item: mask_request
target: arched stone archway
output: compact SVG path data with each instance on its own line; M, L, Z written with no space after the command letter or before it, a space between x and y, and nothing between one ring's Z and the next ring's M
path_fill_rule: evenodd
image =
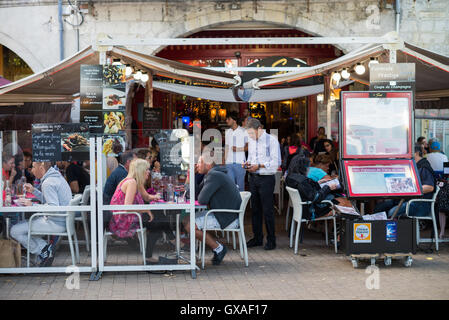
M28 64L29 67L35 72L43 69L45 67L42 64L32 52L32 51L18 41L12 38L5 33L0 31L0 44L8 48L15 53Z

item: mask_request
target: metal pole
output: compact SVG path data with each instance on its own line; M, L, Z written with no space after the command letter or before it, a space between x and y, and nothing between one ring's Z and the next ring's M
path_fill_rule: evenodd
M96 239L97 235L96 230L97 217L96 202L96 188L95 179L96 175L95 148L95 138L91 137L89 138L90 145L90 157L89 155L90 162L90 196L91 218L91 258L92 272L97 271L97 243ZM98 176L98 170L97 173Z
M190 175L189 173L190 178L189 182L190 186L189 188L190 192L190 259L192 278L196 279L196 271L195 240L195 184L194 163L195 159L194 154L194 135L192 135L189 140L190 144L189 146L190 152L190 156L189 158L190 162L189 167Z
M97 198L98 204L98 220L97 218L98 224L98 267L99 265L98 271L101 273L104 269L104 262L103 239L104 235L103 222L103 196L102 198L103 190L103 177L102 172L103 174L102 163L102 153L103 149L102 142L102 137L96 137L97 145L97 192L98 200Z
M60 60L62 61L64 58L64 42L63 31L64 31L62 15L62 0L58 0L58 11L59 29L60 47Z

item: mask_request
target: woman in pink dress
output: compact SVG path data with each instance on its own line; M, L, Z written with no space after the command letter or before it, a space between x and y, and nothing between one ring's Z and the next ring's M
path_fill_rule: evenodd
M126 178L120 182L115 191L110 203L112 205L123 205L144 204L144 200L142 195L147 196L145 189L145 181L149 178L150 172L149 170L150 166L146 160L140 159L135 159L130 163L129 172ZM125 238L134 237L135 233L140 227L138 217L135 215L118 214L113 216L110 222L110 231L120 238ZM137 211L141 213L143 223L151 222L153 219L153 214L149 211ZM155 195L153 200L158 200L160 195Z

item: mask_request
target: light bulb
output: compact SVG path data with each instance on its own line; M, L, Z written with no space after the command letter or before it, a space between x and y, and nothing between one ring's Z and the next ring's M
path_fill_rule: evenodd
M322 94L318 94L317 96L317 100L318 102L322 102L324 99L324 95Z
M373 64L377 64L380 62L375 58L370 58L370 63L369 61L368 65L370 69Z
M365 68L362 64L358 63L355 68L355 72L359 75L361 75L365 73Z
M350 75L350 74L346 68L342 70L341 74L342 78L346 80L349 79Z
M147 72L143 72L145 73L142 73L141 78L140 80L143 82L147 82L149 79L149 74L148 76Z
M125 73L126 77L129 77L132 73L133 72L133 68L128 64L126 66Z
M138 71L134 74L134 79L136 80L140 80L142 76L142 72L140 70Z
M341 78L341 76L339 72L335 72L332 76L332 78L335 82L339 82Z

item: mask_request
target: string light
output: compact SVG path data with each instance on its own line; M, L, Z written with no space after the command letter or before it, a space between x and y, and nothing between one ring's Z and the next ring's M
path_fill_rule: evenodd
M140 80L142 76L142 72L140 70L138 71L134 74L134 79L136 80Z
M344 68L341 73L342 78L346 80L349 79L350 75L350 73L349 73L347 68Z
M126 65L125 73L126 77L132 76L131 75L133 72L133 68L129 65L131 64L126 64Z
M355 72L359 75L361 75L365 73L365 69L364 65L363 65L360 63L358 63L355 68Z

